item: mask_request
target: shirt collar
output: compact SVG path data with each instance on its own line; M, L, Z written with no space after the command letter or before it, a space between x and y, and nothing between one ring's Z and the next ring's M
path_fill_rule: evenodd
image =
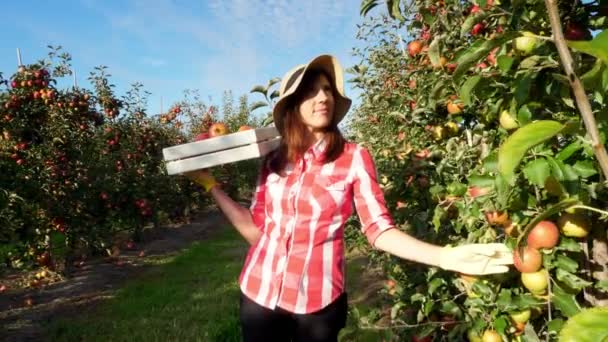
M324 137L323 138L316 142L306 151L304 156L306 160L311 158L315 160L322 156L324 153L327 146L327 139L328 138Z

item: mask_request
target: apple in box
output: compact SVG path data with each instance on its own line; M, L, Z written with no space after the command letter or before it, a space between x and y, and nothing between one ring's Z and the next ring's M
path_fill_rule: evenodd
M225 124L221 122L219 122L211 125L208 132L209 136L212 137L220 136L225 135L229 132Z
M207 139L211 136L208 135L210 134L206 132L201 132L203 133L200 133L195 137L195 141L199 141Z

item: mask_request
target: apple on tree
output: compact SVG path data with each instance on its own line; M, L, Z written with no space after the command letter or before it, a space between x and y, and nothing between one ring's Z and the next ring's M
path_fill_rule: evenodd
M420 53L422 50L423 46L421 42L419 41L413 41L408 44L408 52L411 57L413 57Z
M533 294L540 295L544 294L548 286L549 277L548 272L544 269L540 269L538 272L521 273L521 280L523 285L527 289Z
M579 214L563 213L558 219L558 225L560 229L565 236L582 238L587 236L590 230L590 225L585 216Z
M553 222L544 220L546 221L542 221L533 228L528 235L527 240L527 244L531 247L536 249L545 248L551 249L557 245L559 238L559 231L557 227Z
M542 264L542 256L538 250L529 246L527 246L521 249L519 248L515 249L513 256L514 260L514 265L520 272L525 273L536 272L541 268Z

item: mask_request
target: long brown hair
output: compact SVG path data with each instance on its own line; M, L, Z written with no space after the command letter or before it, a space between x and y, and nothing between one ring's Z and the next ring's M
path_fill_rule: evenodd
M324 70L316 69L311 69L306 72L296 92L288 100L286 113L284 113L283 131L280 146L268 157L270 158L269 167L271 172L282 174L288 162L294 162L303 155L310 146L310 142L307 138L309 133L298 112L299 104L303 101L305 94L305 90L310 88L317 78L323 75L330 81L334 98L338 95L336 89L331 77ZM331 162L337 159L343 151L346 142L337 125L335 114L330 124L325 129L325 138L327 143L324 155L323 163Z

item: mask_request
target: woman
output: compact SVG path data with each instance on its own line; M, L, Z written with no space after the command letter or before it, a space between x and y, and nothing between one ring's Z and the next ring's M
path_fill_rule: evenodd
M344 95L342 68L333 56L322 55L289 71L282 80L279 99L273 110L274 123L282 137L281 146L265 159L250 209L242 207L223 192L209 173L200 171L188 175L211 193L221 210L251 246L239 279L241 294L240 315L244 341L336 341L338 333L346 324L347 304L345 289L344 225L354 206L361 221L361 229L372 246L407 260L468 274L485 274L506 272L513 259L509 250L504 244L476 244L449 248L432 245L416 239L395 228L393 221L386 207L370 152L358 145L344 140L337 126L350 107L352 101Z

